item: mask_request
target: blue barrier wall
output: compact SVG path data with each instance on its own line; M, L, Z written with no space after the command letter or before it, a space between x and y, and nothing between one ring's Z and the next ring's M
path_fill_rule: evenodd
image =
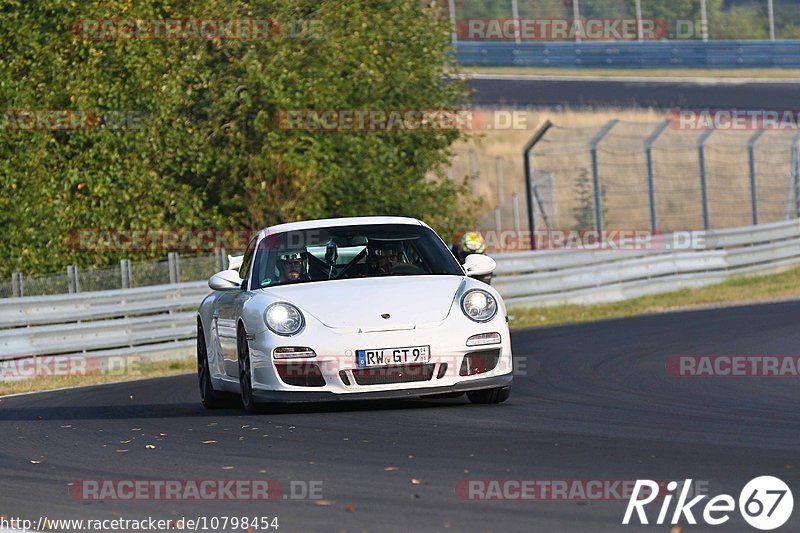
M606 42L587 42L579 44L570 42L533 42L520 44L505 42L459 42L455 44L457 60L461 65L619 68L800 68L800 40L773 41L710 41Z

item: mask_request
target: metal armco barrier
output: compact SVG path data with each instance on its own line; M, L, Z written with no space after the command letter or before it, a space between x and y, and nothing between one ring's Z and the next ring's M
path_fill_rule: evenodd
M685 251L650 250L640 251L569 251L546 251L503 254L495 256L498 266L493 284L500 292L508 305L543 306L565 304L590 304L618 301L687 288L694 288L720 282L734 275L774 271L778 268L800 264L800 221L793 220L759 226L699 232L704 242L704 249Z
M0 300L0 361L52 355L90 355L98 358L141 354L145 356L183 354L193 348L196 331L196 310L203 297L210 292L206 281L152 287L48 296L26 297Z
M564 67L621 68L758 68L771 67L800 68L800 40L766 41L721 41L673 40L669 41L635 42L631 41L609 42L529 42L525 43L501 42L470 42L460 41L454 44L457 61L463 65Z
M543 251L511 253L494 256L499 265L493 283L509 305L590 304L623 300L657 293L713 284L737 274L767 272L800 263L800 220L758 226L700 232L705 245L703 250L676 251L658 250L624 251ZM0 299L0 361L57 355L85 355L99 358L130 355L157 358L184 356L193 353L196 330L196 310L203 297L210 292L206 281L98 292Z

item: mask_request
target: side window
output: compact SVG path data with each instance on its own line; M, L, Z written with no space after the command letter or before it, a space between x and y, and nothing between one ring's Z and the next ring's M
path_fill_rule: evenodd
M239 270L239 277L243 280L242 287L243 291L248 289L248 279L253 260L257 238L257 237L250 242L244 255L242 264Z

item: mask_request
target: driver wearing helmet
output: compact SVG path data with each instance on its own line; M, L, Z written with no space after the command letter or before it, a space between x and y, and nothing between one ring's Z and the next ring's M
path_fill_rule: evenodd
M309 280L308 267L308 259L306 250L294 250L292 251L286 251L278 253L278 259L276 263L279 273L279 278L281 283L291 283Z
M468 231L461 238L459 244L455 244L450 248L453 254L459 262L463 265L469 255L476 254L485 254L486 250L486 245L483 237L478 231ZM476 279L490 285L493 275L489 274L485 276L476 276Z
M401 254L400 247L396 244L389 242L371 242L368 244L369 258L369 275L375 275L388 273L392 268L400 259Z
M459 245L454 245L451 250L460 263L463 265L468 255L475 254L484 254L486 250L485 241L481 234L476 231L465 232L460 241Z

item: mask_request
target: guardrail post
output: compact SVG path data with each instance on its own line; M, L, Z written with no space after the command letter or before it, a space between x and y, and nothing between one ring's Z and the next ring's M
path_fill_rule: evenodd
M765 132L765 130L759 130L752 136L750 138L748 142L748 155L749 173L750 189L751 203L752 225L758 225L758 206L757 185L756 176L755 153L755 146L758 141Z
M70 294L71 294L80 292L80 288L78 276L78 270L77 266L73 265L67 265L68 289Z
M120 259L121 284L121 288L126 289L130 289L132 284L131 263L129 259Z
M226 270L225 269L223 249L221 248L214 248L215 264L218 271Z
M24 295L23 280L21 272L12 272L12 291L13 297L21 297Z
M669 124L666 119L657 126L651 134L645 141L645 150L648 194L650 227L651 233L655 234L657 230L656 208L654 184L654 177L652 155L652 149L653 145Z
M170 277L170 284L176 284L180 282L179 258L177 252L170 252L168 255L168 262Z
M606 124L594 138L590 141L590 148L592 172L592 183L593 187L595 230L600 236L600 242L603 241L602 233L603 229L602 204L602 193L600 181L597 152L599 144L616 125L620 120L614 119Z
M524 167L527 209L528 223L528 227L531 234L531 250L536 250L536 240L534 236L535 228L535 215L533 201L533 186L531 158L531 154L534 147L540 142L547 132L554 124L548 119L534 134L523 149L523 167Z
M708 201L705 156L705 144L708 138L716 131L712 128L700 135L700 137L697 144L698 150L700 177L701 198L702 206L702 214L704 231L709 229L709 218Z

